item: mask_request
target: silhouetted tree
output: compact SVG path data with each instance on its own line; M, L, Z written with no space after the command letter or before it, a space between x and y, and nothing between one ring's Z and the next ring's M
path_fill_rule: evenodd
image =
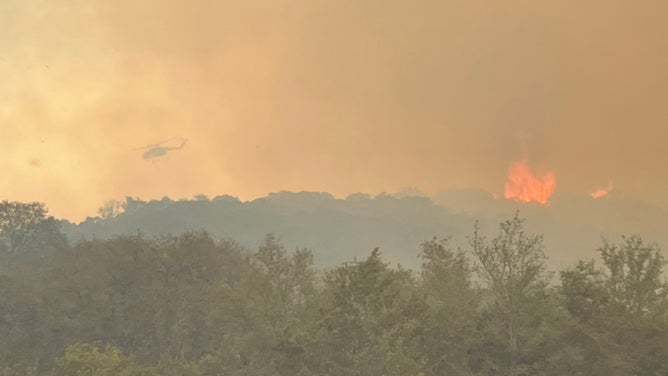
M115 200L109 200L104 203L98 210L98 215L103 219L110 219L115 217L123 211L124 204L119 201Z

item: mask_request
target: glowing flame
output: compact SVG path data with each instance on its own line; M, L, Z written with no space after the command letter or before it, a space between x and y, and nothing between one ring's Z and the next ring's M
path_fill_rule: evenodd
M536 202L543 205L547 204L555 188L555 175L551 171L544 175L535 175L527 165L523 162L517 162L510 167L509 172L508 181L505 186L505 198L510 199L514 199L521 202Z
M598 188L589 195L594 199L597 199L606 196L611 192L613 188L612 183L609 183L607 187L603 188Z

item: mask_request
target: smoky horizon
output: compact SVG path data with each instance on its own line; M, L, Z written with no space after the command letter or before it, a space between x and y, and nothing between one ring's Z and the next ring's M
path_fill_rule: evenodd
M248 200L279 191L325 191L341 197L357 192L397 192L411 186L432 194L447 188L475 188L503 196L510 166L523 160L536 176L555 173L555 191L589 194L608 187L667 209L668 172L665 165L666 112L663 103L668 85L664 75L666 39L662 15L667 5L654 0L632 7L621 1L589 1L584 4L518 2L503 5L492 1L421 1L412 5L391 2L380 6L371 1L332 3L305 1L200 2L196 8L181 1L50 2L5 0L0 15L0 72L5 79L0 92L0 145L3 155L0 164L7 178L0 183L4 198L46 202L54 215L78 220L94 213L103 202L127 196L149 198L228 194ZM165 150L179 145L182 139L189 139L181 150Z

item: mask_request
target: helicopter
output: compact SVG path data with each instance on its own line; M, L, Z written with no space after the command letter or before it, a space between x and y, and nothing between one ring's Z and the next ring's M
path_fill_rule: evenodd
M141 157L145 160L149 160L161 157L167 154L172 151L177 150L184 148L188 140L184 138L180 138L181 143L177 146L164 146L175 139L171 139L167 140L154 144L150 144L140 148L134 150L145 150Z

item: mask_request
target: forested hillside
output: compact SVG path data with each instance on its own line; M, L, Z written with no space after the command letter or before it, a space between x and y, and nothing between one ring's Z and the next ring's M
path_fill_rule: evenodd
M459 233L470 230L473 219L463 221L458 217L453 217L444 209L435 205L426 197L410 197L400 198L384 195L373 197L361 194L351 196L344 200L335 198L328 193L310 192L293 193L281 192L249 202L243 202L232 196L219 196L212 199L201 197L191 200L175 200L165 197L161 200L144 201L139 199L128 198L123 202L109 202L98 218L91 218L77 225L65 223L62 230L71 240L98 238L103 239L118 235L136 234L138 230L150 237L158 235L180 234L186 231L206 230L214 238L230 238L247 247L257 248L266 233L275 233L288 249L307 247L314 250L317 265L331 267L356 257L363 257L369 248L381 247L390 260L414 267L418 266L415 249L423 240L436 236Z
M246 202L230 196L220 196L210 199L204 196L186 200L163 199L146 201L129 197L123 202L109 201L100 211L99 215L77 224L65 222L61 230L73 241L81 239L106 239L118 235L132 235L140 231L148 237L204 230L215 239L230 238L247 248L256 249L266 233L274 233L289 251L301 246L313 249L316 266L332 267L356 257L365 257L369 250L379 246L387 261L415 269L420 265L416 250L421 242L432 237L451 237L452 248L465 247L475 221L486 231L493 231L499 222L511 216L518 210L529 220L527 224L530 231L545 234L545 249L550 267L557 269L572 265L580 259L596 257L595 249L603 238L618 238L624 234L639 234L662 245L668 244L668 213L656 207L628 199L615 193L597 201L585 196L558 195L550 205L523 204L503 199L495 199L488 192L472 190L448 190L432 199L421 196L383 194L375 196L356 194L340 200L325 192L282 192Z
M193 375L607 375L668 375L668 287L662 274L666 263L659 247L635 234L601 243L595 251L601 261L583 260L561 270L549 271L542 235L528 230L530 223L515 215L490 231L471 222L467 247L455 251L447 238L425 238L415 250L421 265L415 270L387 263L382 249L368 249L365 256L327 268L314 267L314 251L305 248L287 249L274 234L265 235L257 248L250 249L230 240L217 240L202 230L154 237L140 233L68 242L43 205L3 202L0 212L2 267L0 274L0 375Z

